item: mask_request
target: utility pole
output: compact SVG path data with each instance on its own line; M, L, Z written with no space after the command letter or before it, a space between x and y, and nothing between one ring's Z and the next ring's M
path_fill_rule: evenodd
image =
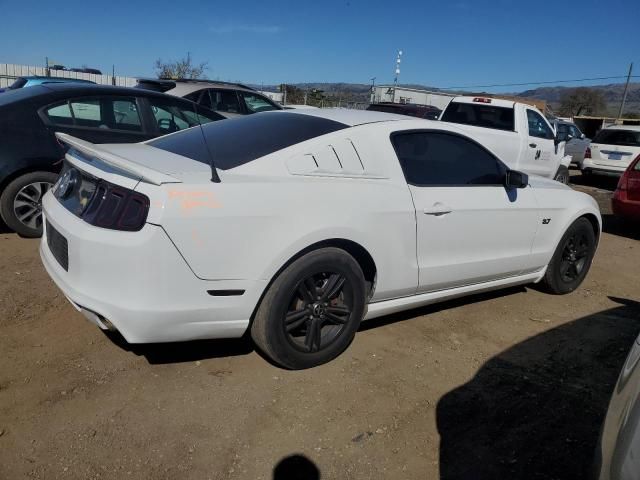
M45 57L45 74L48 78L50 75L49 62L48 57Z
M399 50L397 55L396 62L393 93L392 96L392 103L395 103L396 91L398 81L398 77L400 73L400 67L402 52L403 54L402 50Z
M283 106L286 106L287 96L287 85L285 84L283 84Z
M371 80L371 92L370 103L375 103L375 83L376 77L372 77Z
M116 86L115 73L115 66L116 65L112 64L112 85L115 86Z
M618 120L622 117L625 104L627 96L629 83L632 73L633 63L630 63L629 70L624 90L623 95L623 96L617 119Z

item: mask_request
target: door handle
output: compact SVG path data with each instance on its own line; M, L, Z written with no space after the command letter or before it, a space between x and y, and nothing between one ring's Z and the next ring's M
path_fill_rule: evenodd
M532 148L536 148L537 146L538 145L534 143L531 143L528 145Z
M432 207L426 208L423 211L424 214L437 216L441 216L452 212L452 208L437 201Z

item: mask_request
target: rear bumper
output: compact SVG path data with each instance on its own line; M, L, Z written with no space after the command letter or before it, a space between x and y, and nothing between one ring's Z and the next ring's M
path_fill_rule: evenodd
M595 162L591 159L585 158L582 162L581 170L589 170L595 173L599 173L621 175L625 171L628 166L628 162L619 166L603 165Z
M205 281L196 277L161 227L148 224L139 232L122 232L93 227L64 209L50 193L43 200L43 211L46 219L68 242L68 272L61 266L48 247L46 227L40 246L40 254L47 272L69 300L91 321L104 329L113 325L129 343L165 342L209 338L226 338L242 336L248 326L250 317L266 284L264 281L230 280ZM207 290L244 290L243 295L227 296L211 296Z

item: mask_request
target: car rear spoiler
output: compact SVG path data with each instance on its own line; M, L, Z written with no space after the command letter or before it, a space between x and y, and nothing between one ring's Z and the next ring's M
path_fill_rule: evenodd
M90 158L96 158L100 161L134 176L147 183L158 185L166 183L179 183L182 181L167 174L162 173L144 166L105 150L98 145L91 143L61 132L56 132L55 134L59 141L79 151Z

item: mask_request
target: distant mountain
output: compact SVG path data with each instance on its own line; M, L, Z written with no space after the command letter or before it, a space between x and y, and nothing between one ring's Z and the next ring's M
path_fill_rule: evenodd
M369 102L371 85L360 83L326 83L316 82L293 84L291 85L304 90L311 90L315 89L322 90L330 98L353 102ZM508 93L510 95L548 101L548 105L555 110L559 108L562 96L565 92L573 87L553 86L555 87L544 87L528 90L518 93ZM609 85L592 86L588 87L602 92L608 110L601 113L609 115L616 115L622 99L624 84L607 84ZM625 109L625 114L640 114L640 83L630 83ZM400 84L401 87L437 91L440 89L418 84ZM254 85L254 87L268 91L278 91L278 85ZM449 92L463 94L465 92Z
M557 109L560 105L561 99L564 93L575 87L542 87L540 88L528 90L515 94L517 96L541 100L546 100L552 109ZM609 84L607 85L593 86L587 87L601 92L607 106L607 114L616 116L622 99L624 88L624 84ZM625 114L640 114L640 83L630 83L625 106Z

